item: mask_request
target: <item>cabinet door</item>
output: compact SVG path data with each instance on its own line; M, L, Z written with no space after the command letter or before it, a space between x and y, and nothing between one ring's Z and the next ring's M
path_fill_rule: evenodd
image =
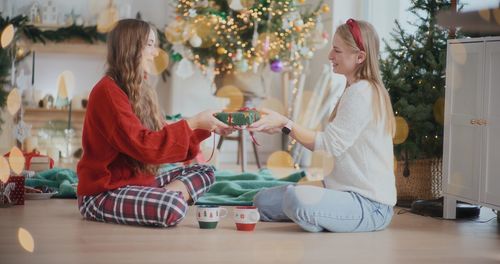
M484 126L484 145L486 156L482 159L484 171L483 172L483 178L481 186L481 202L487 203L500 206L500 117L500 41L486 42L485 63L485 73L486 77L484 99L484 118L488 123Z
M471 120L479 119L482 115L484 66L484 42L477 43L463 43L449 44L447 53L445 123L444 130L443 170L444 176L443 187L445 193L469 199L475 201L479 201L479 189L481 150L481 126L472 124Z

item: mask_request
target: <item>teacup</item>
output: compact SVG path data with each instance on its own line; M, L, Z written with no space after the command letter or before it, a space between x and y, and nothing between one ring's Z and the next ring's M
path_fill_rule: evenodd
M234 219L236 226L237 230L244 231L253 231L257 222L260 220L260 214L258 213L258 209L254 206L237 206L234 210Z
M197 208L197 218L199 225L200 229L212 229L216 228L217 225L220 218L226 217L228 213L227 209L216 205L198 205Z

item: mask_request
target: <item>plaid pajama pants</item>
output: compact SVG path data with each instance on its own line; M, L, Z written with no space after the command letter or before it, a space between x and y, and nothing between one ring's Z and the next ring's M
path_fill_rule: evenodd
M79 210L83 217L90 220L122 224L167 227L177 225L185 216L189 205L185 202L181 192L171 191L162 187L174 180L179 180L185 184L194 202L202 195L209 190L215 181L214 172L214 167L206 165L191 165L193 166L180 167L164 172L159 173L156 177L157 187L135 186L128 186L105 192L92 196L79 196L78 199Z

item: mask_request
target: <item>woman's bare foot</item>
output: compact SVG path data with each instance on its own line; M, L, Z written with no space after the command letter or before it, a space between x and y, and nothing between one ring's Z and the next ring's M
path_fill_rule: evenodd
M182 182L179 180L175 180L164 186L165 189L172 191L177 191L182 193L185 200L188 203L192 202L192 198L187 189L186 185Z

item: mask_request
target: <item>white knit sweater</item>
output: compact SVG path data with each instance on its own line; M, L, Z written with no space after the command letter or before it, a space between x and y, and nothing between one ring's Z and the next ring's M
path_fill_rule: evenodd
M394 171L393 144L390 133L386 132L384 122L376 122L373 105L378 98L375 91L367 81L360 81L347 88L339 103L336 116L333 121L328 124L324 132L317 132L315 140L315 151L324 150L335 157L334 169L329 175L325 175L325 186L330 189L344 191L352 191L360 194L369 199L392 206L396 204L396 192Z

